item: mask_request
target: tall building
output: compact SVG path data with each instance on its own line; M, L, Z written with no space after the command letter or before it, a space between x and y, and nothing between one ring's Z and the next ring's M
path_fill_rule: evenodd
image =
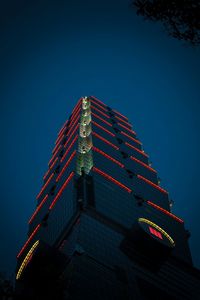
M165 189L160 186L156 171L149 163L149 159L136 135L129 120L120 113L106 105L95 97L91 96L80 99L60 131L54 147L48 170L44 176L44 183L37 197L37 207L29 221L29 227L28 238L17 255L16 290L19 299L97 299L101 300L122 299L144 300L149 299L181 299L200 299L200 272L193 266L190 250L188 244L189 233L184 226L184 221L171 212L171 204L168 193Z

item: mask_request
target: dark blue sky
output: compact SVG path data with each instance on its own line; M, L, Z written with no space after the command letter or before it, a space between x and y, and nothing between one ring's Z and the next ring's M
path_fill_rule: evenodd
M58 131L70 113L78 98L87 95L94 95L110 106L127 115L130 120L153 164L162 180L162 186L168 190L175 203L173 212L185 220L186 228L192 232L190 243L195 265L200 267L199 214L200 209L199 192L200 144L199 140L200 122L200 50L190 48L167 36L160 25L146 22L136 16L128 1L121 0L83 1L41 1L10 1L0 5L1 32L0 65L0 90L1 108L0 112L1 136L1 169L0 180L1 184L0 221L0 269L11 273L15 266L15 255L26 239L27 221L35 208L36 202L35 198L42 185L42 178L46 170Z

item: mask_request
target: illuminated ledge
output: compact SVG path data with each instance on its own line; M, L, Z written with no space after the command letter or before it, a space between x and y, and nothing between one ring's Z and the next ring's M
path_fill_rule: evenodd
M18 280L20 278L23 271L26 267L30 260L34 252L38 246L39 244L39 240L37 240L33 245L27 254L22 263L18 271L16 276L16 280Z
M165 236L169 241L174 248L175 244L175 243L173 239L171 238L169 234L156 224L149 220L144 218L139 218L138 221L140 223L146 223L146 224L150 225L155 228Z
M108 180L109 180L119 186L125 190L129 193L133 192L132 191L132 190L117 180L108 174L95 167L93 167L92 170L97 173L104 177Z
M41 226L41 224L38 224L32 233L29 237L25 244L24 245L21 249L17 256L18 259L22 254L25 249L36 234L40 228Z
M100 110L96 107L92 105L91 104L91 108L95 110L100 113L102 114L100 115L102 115L109 119L110 117L106 114Z
M148 200L147 203L149 205L155 208L156 209L157 209L169 216L173 218L177 221L181 223L184 223L184 221L180 218L176 216L170 212L166 210L152 202Z
M97 102L96 102L92 99L91 98L90 102L93 103L102 109L107 112L108 110Z

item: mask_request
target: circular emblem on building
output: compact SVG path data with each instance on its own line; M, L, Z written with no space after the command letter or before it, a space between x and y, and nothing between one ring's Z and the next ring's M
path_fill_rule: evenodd
M175 243L171 236L163 229L159 226L153 222L145 218L139 218L138 221L139 224L142 229L150 236L154 239L162 244L171 248L175 247Z

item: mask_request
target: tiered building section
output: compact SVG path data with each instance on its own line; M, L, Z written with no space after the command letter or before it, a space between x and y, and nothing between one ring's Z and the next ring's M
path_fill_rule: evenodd
M168 192L160 186L156 170L149 163L149 158L128 119L120 113L112 109L96 98L91 96L79 100L68 120L64 124L58 135L49 164L48 170L44 176L44 183L37 197L37 207L29 221L29 231L28 238L17 255L18 261L16 276L16 291L19 299L144 299L199 299L200 291L199 271L193 267L188 242L188 233L184 227L184 221L172 213Z

